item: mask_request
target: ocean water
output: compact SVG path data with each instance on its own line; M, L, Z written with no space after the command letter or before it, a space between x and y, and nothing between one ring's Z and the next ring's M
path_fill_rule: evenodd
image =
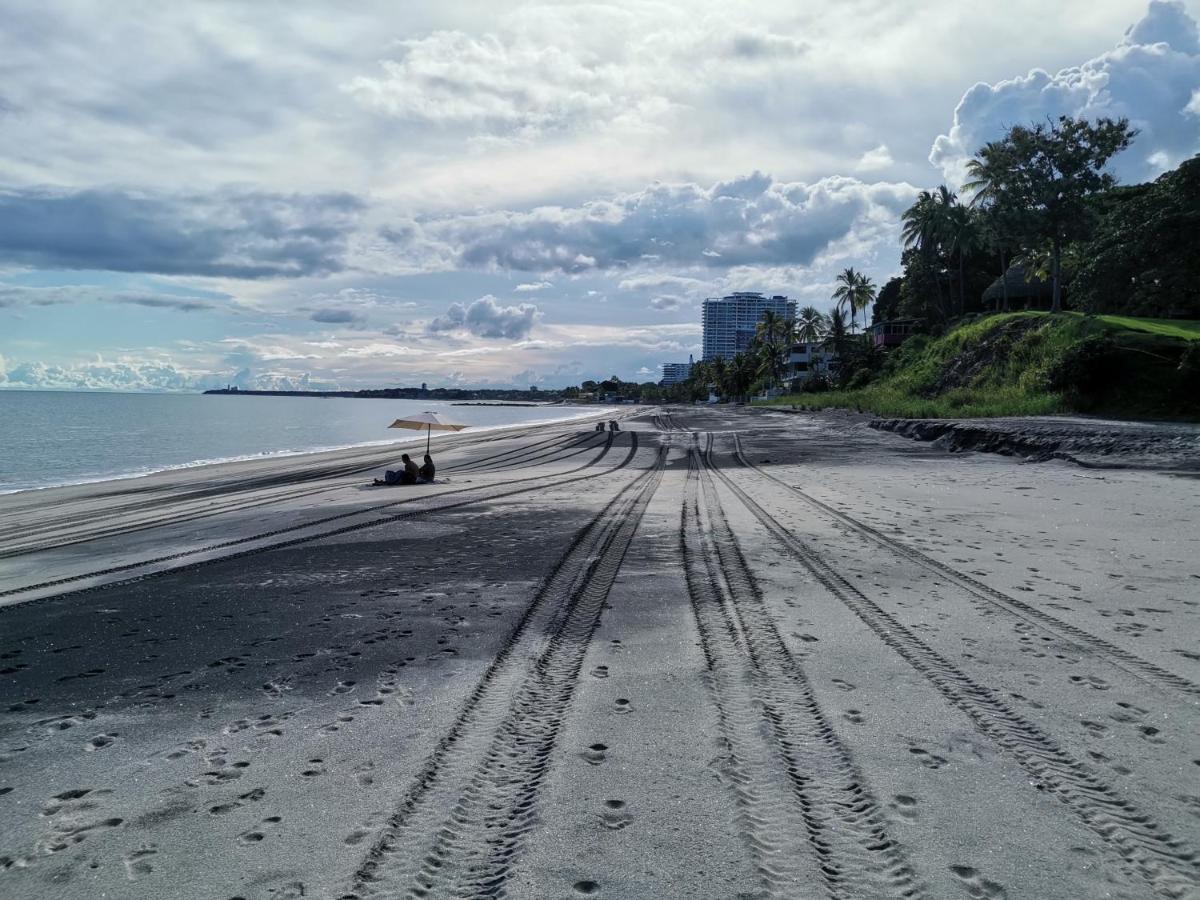
M450 420L481 428L573 418L599 410L565 407L458 406L446 402L337 398L0 391L0 492L128 477L202 463L414 439L419 433L386 428L394 419L426 410L438 411Z

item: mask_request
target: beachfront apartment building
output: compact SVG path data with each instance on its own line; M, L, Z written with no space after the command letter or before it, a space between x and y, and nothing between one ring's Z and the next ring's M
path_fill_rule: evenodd
M781 318L794 319L796 314L796 302L781 295L767 296L758 292L736 292L725 297L705 299L703 307L703 359L731 358L737 353L747 350L755 334L757 326L766 311L772 311Z
M820 342L801 342L790 347L788 356L787 379L803 381L815 375L828 375L832 363L836 357L833 351Z
M665 363L661 364L662 372L662 377L659 384L664 387L675 385L685 382L689 377L693 363L693 359L690 355L688 363Z

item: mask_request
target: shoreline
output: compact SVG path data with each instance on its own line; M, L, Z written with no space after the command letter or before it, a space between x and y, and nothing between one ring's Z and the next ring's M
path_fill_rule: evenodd
M398 449L419 442L414 437L397 440L372 441L297 449L289 449L196 460L130 472L115 473L48 484L13 488L0 486L0 498L18 494L134 480L174 472L194 470L212 467L341 452L359 449L394 446ZM496 425L471 426L460 433L465 437L469 434L493 433L510 428L526 428L582 420L601 413L597 410L593 412L582 411L576 414L552 419L542 419ZM569 407L576 410L582 407Z

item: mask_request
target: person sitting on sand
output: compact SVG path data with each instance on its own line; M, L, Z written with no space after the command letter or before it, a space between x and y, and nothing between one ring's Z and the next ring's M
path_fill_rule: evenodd
M373 484L380 485L411 485L417 483L419 470L408 454L402 454L403 470L388 470L383 480L375 479Z
M423 464L418 471L418 483L433 483L435 479L435 467L432 459L430 455L426 453Z

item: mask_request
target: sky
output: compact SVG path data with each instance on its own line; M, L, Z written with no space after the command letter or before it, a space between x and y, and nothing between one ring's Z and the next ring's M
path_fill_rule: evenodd
M1009 126L1057 115L1128 117L1142 133L1112 168L1126 184L1151 179L1200 151L1200 47L1195 0L1011 0L1003 4L850 0L723 2L454 2L89 2L8 0L0 11L0 388L189 391L210 387L345 389L395 386L558 387L590 379L657 380L660 364L699 355L701 301L736 290L762 290L827 310L836 273L853 265L881 284L899 271L899 216L921 189L962 185L965 160Z

